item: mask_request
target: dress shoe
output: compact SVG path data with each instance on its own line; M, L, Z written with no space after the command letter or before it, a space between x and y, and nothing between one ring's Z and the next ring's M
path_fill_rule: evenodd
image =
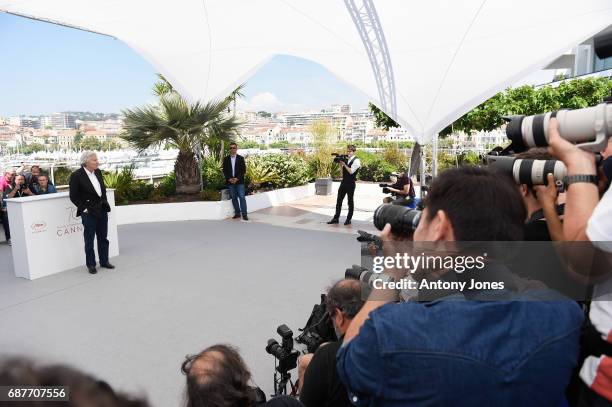
M329 224L338 224L339 222L340 221L336 218L332 218L331 220L326 223Z
M97 271L96 267L87 267L88 270L90 274L96 274L97 272Z
M115 266L109 263L105 263L107 264L100 264L100 267L108 269L115 269Z
M241 215L239 214L235 214L232 218L232 219L236 219L241 217Z
M351 220L350 219L346 219L344 223L344 225L349 225L351 224Z
M245 221L249 221L249 219L247 215L248 214L243 214L245 215L242 215L243 220Z

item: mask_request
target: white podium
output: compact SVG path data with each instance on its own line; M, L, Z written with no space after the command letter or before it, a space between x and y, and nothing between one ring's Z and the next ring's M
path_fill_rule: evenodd
M69 199L68 192L10 199L6 199L11 234L13 262L15 275L31 280L50 275L66 270L81 266L85 269L85 258L83 232L84 229L80 217L76 217L76 208ZM109 258L119 255L115 209L114 191L109 189L107 193L107 198L111 208L108 223ZM94 243L96 254L96 261L99 261L97 254L97 243Z

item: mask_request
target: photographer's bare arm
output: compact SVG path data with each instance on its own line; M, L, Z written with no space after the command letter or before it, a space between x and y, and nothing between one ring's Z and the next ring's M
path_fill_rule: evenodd
M397 301L399 292L395 289L383 288L373 290L368 299L352 321L344 337L344 344L358 335L360 329L368 318L369 313L388 303ZM401 239L391 233L391 224L386 224L379 237L383 240L383 251L385 255L392 256L397 252L393 243ZM392 269L385 269L384 273L398 280L406 276L406 270L398 270L394 268Z

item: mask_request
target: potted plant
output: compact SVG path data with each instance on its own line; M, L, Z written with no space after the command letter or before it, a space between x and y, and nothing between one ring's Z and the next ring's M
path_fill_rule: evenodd
M312 123L310 131L313 136L315 149L312 160L312 164L314 168L315 182L315 191L316 195L332 195L332 177L333 161L331 155L333 148L331 141L332 128L329 122L321 121Z

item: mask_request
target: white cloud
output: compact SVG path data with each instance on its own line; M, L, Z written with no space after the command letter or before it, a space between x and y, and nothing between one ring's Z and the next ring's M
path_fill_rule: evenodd
M302 110L303 106L295 104L287 104L282 101L274 94L270 92L263 92L255 95L248 99L239 99L237 102L237 109L240 111L265 111L274 113L277 112L294 112Z

